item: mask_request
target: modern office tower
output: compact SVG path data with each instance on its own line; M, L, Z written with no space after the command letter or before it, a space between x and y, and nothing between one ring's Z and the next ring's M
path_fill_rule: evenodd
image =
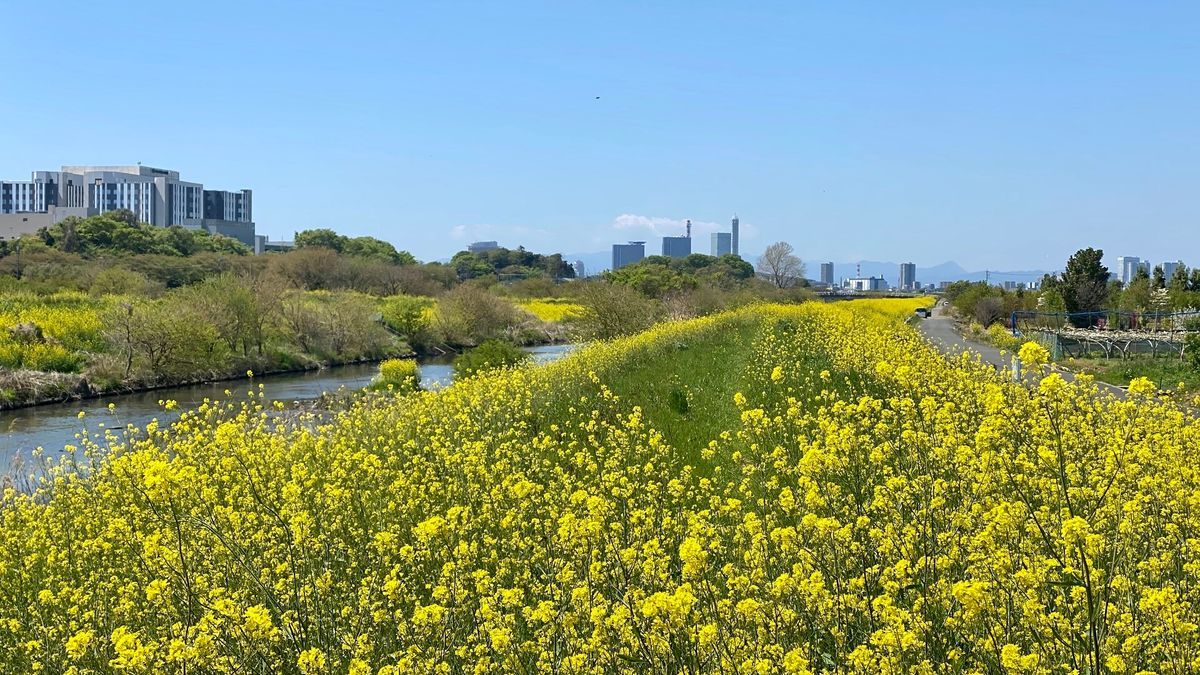
M834 272L834 264L831 262L825 262L821 264L820 271L820 282L831 287L833 286Z
M691 233L692 225L690 219L686 221L686 227L685 236L679 237L666 236L662 238L662 256L681 258L691 254Z
M1124 284L1130 283L1136 276L1137 271L1140 265L1140 258L1135 256L1122 256L1117 258L1117 269L1118 279Z
M1174 261L1168 262L1164 261L1161 265L1166 279L1169 282L1173 276L1180 267L1184 267L1184 263L1181 261Z
M732 253L731 233L715 232L710 235L711 255L718 257Z
M628 265L641 261L645 256L645 241L631 241L625 244L613 244L612 251L612 269L616 270Z
M116 166L63 166L60 171L34 171L30 181L0 182L0 214L36 213L47 214L51 221L58 222L69 216L89 217L121 209L132 211L139 221L154 226L180 226L232 237L252 247L256 245L252 208L252 193L249 189L233 192L204 189L202 184L181 180L177 171L139 165Z
M736 215L732 218L731 229L731 247L733 255L740 255L739 242L739 219Z
M662 255L669 257L680 258L685 257L691 254L691 237L677 237L667 236L662 238Z
M479 242L474 242L468 245L467 250L472 253L481 253L499 249L499 245L497 241L477 241Z
M900 264L900 275L898 288L901 290L914 290L916 287L916 267L914 263L908 262Z

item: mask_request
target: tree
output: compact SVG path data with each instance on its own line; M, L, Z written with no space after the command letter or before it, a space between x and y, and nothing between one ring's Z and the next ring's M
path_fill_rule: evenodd
M444 294L438 301L433 318L433 326L440 334L441 339L448 343L458 345L477 345L488 339L503 337L519 324L521 316L514 305L475 284L463 284Z
M656 319L656 309L654 303L629 286L605 281L590 281L582 284L577 299L583 310L576 323L583 337L587 339L609 339L638 332L650 327Z
M1167 281L1163 267L1157 264L1154 268L1152 278L1152 287L1155 289L1162 289L1166 287Z
M999 297L990 296L981 298L975 303L974 310L974 316L977 321L985 327L989 327L994 323L1002 319L1004 315L1004 303L1003 299Z
M1104 309L1108 299L1109 269L1102 264L1103 250L1090 248L1077 250L1069 259L1059 284L1068 312L1096 312ZM1091 323L1085 320L1080 326Z
M636 263L606 273L605 278L614 283L630 287L651 298L659 298L671 292L694 288L697 284L695 277L675 269L661 256L653 256Z
M363 236L349 239L345 241L341 252L347 255L374 259L398 265L411 265L416 263L416 258L406 251L398 251L391 243L369 236Z
M328 228L317 228L319 229L304 230L296 233L294 237L294 245L298 249L318 247L330 249L341 253L348 243L348 239Z
M1119 305L1120 309L1132 312L1144 311L1150 307L1151 299L1151 282L1148 275L1143 272L1134 277L1122 292Z
M779 288L789 287L804 275L805 268L801 259L794 255L794 248L786 242L777 242L767 247L766 251L759 257L756 267L758 273Z
M1168 282L1168 287L1171 292L1176 294L1181 293L1186 293L1189 289L1189 269L1186 265L1178 264Z

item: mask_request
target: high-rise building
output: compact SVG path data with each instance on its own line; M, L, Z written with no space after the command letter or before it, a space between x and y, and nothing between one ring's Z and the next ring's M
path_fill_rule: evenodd
M901 290L916 290L916 268L915 263L907 262L900 264L900 275L898 288Z
M669 257L680 258L685 257L691 254L691 237L682 237L666 236L662 238L662 255Z
M740 255L739 242L739 226L740 224L738 216L734 215L732 219L731 228L731 249L733 255Z
M686 221L685 236L681 237L669 236L662 237L662 256L680 258L685 257L691 254L691 231L692 227L690 219Z
M130 210L140 222L155 226L180 226L232 237L252 247L256 245L252 208L252 194L250 190L234 192L204 189L203 184L183 181L177 171L139 165L129 166L63 166L60 171L34 171L30 181L0 182L0 214L38 213L51 214L51 220L58 222L69 216L87 217L122 209Z
M1181 261L1176 261L1168 262L1164 261L1161 265L1166 279L1169 282L1173 276L1180 267L1184 267L1184 263Z
M476 242L472 242L467 248L468 252L473 253L481 253L493 250L496 250L500 248L497 241L480 241Z
M626 244L613 244L612 251L612 269L616 270L628 265L638 262L644 259L645 255L645 241L631 241Z
M820 268L820 283L833 287L834 271L834 264L831 262L822 262Z
M576 260L572 265L576 278L581 279L586 277L586 270L584 262L581 260Z
M1130 283L1136 276L1137 271L1140 265L1140 258L1135 256L1122 256L1117 258L1117 269L1118 279L1124 284Z
M732 253L731 234L722 232L715 232L711 234L711 255L718 257Z

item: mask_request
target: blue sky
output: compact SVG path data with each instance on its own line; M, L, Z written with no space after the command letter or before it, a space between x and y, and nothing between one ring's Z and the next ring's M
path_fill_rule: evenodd
M703 236L737 212L742 218L744 254L787 239L806 260L909 259L925 266L953 258L969 269L1057 268L1080 245L1102 246L1111 260L1122 254L1200 263L1200 6L1195 2L561 3L267 3L203 3L56 3L53 15L27 18L0 39L4 94L0 98L0 175L10 179L64 164L137 162L172 168L211 187L254 189L258 230L276 238L311 226L382 237L426 259L445 257L477 237L538 250L601 251L614 241L672 233L689 217Z

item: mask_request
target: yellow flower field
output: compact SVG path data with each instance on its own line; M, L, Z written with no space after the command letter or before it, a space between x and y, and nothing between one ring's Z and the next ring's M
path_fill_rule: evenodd
M60 292L45 296L28 293L0 293L0 367L69 372L77 369L83 363L83 353L104 350L101 315L118 300L112 297L96 298L85 294L72 292ZM42 333L39 337L17 335L14 331L21 325L37 327Z
M557 323L571 318L580 314L583 308L579 305L565 300L551 299L520 301L517 306L529 312L542 321Z
M2 672L477 673L957 673L1194 672L1200 668L1200 487L1194 457L1200 438L1194 420L1141 388L1120 402L1053 375L1027 386L1006 381L970 357L946 361L903 323L916 301L874 301L758 307L658 327L631 338L586 347L551 365L480 375L436 393L369 397L330 421L269 416L257 403L211 405L186 415L175 429L151 428L144 440L103 450L87 441L77 453L78 475L60 466L35 494L6 491L0 511L0 666ZM733 423L699 447L673 447L676 428L704 420L655 416L613 384L637 364L663 364L745 330L756 336L745 360L710 365L736 372L740 389L719 403ZM679 385L699 397L713 385L699 379Z

